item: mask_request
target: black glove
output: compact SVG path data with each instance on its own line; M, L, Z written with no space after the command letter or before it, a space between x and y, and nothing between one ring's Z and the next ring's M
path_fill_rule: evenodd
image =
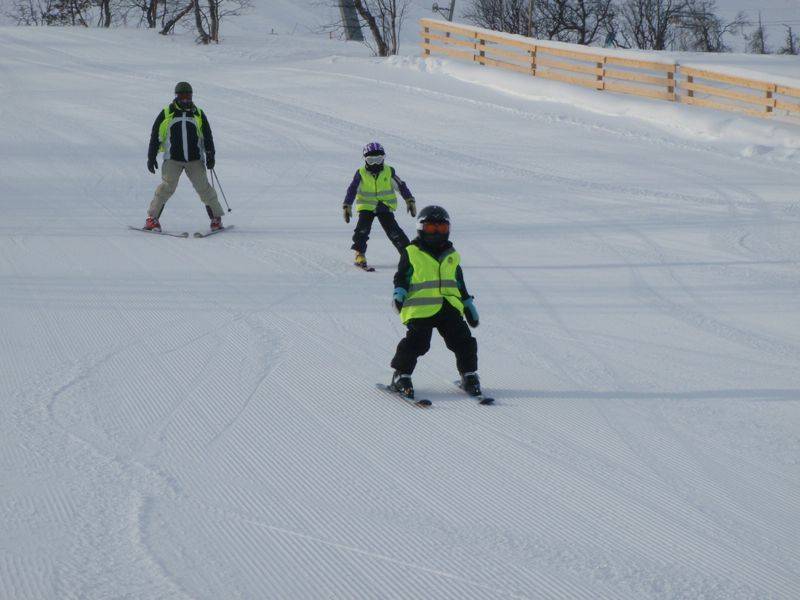
M342 208L343 208L343 213L344 219L346 223L349 223L351 218L352 214L351 206L347 204L344 204Z
M416 217L416 212L417 214L415 200L412 196L411 198L407 199L406 202L407 207L407 211L412 217Z
M147 168L148 169L150 173L154 174L156 169L158 169L158 164L156 158L151 158L153 159L148 159Z
M215 155L213 154L207 154L206 157L206 167L209 171L210 170L214 169L215 165Z
M471 297L463 300L464 310L464 315L466 320L470 327L474 328L478 327L479 323L479 317L478 312L475 306Z

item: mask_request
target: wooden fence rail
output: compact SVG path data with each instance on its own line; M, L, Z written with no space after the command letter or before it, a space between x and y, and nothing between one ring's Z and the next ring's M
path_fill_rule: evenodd
M800 89L682 66L672 62L659 62L620 57L618 52L611 54L596 48L583 47L579 50L551 46L534 39L507 35L478 28L430 19L420 19L423 55L441 54L482 64L598 90L603 90L684 103L721 110L734 111L761 117L771 117L777 113L800 118Z

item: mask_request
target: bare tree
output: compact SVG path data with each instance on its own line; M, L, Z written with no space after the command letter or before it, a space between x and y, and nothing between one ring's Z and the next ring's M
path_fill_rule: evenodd
M542 22L534 17L535 5L539 0L529 1L531 0L473 0L471 8L465 13L464 17L480 27L494 30L523 35L537 35Z
M748 36L746 36L747 40L747 48L749 52L756 54L769 54L770 52L766 42L766 33L761 18L761 13L759 13L758 23L755 30Z
M724 38L726 34L739 34L748 23L744 13L740 11L732 21L725 23L716 13L716 0L691 0L684 13L680 15L678 39L678 46L681 50L703 52L729 52L730 48L725 42Z
M784 25L787 31L784 46L778 50L778 54L795 55L800 54L800 46L797 35L795 34L790 26Z
M540 6L556 5L558 9L555 13L560 20L558 24L560 29L557 38L561 40L590 46L599 36L611 30L610 23L615 17L615 6L612 0L540 0Z
M212 40L210 35L206 30L206 19L200 4L200 0L194 0L193 4L195 19L195 24L198 32L197 41L204 44L209 44Z
M44 15L49 12L49 5L53 2L46 0L12 0L9 9L3 13L15 21L17 25L31 26L44 25Z
M164 14L169 13L168 6L174 3L174 0L96 0L102 4L107 3L109 7L110 16L112 21L117 21L126 24L133 19L140 26L146 23L148 28L154 29L158 23L158 11L159 3L163 8Z
M540 37L588 45L612 29L615 16L614 0L473 0L471 8L465 17L481 27L534 37Z
M246 9L252 6L251 0L191 0L192 5L188 10L194 10L195 26L198 34L196 39L199 43L208 44L212 42L219 43L220 26L223 19L228 16L240 15Z
M166 9L162 17L162 27L159 33L162 35L168 35L180 21L194 9L197 0L189 0L189 2L181 9L167 17Z
M641 49L664 50L675 40L676 27L680 22L680 15L685 12L690 0L624 0L620 8L620 32L627 46Z
M77 25L88 27L87 19L92 7L92 0L14 0L9 15L20 25L48 25L52 26Z
M397 54L400 41L399 37L411 0L353 0L353 4L359 16L367 25L371 33L375 46L374 50L378 56L386 56Z

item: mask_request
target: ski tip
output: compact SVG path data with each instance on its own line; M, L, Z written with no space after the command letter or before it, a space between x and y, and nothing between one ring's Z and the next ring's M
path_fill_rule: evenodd
M495 400L494 398L490 397L484 397L479 399L479 404L484 405L490 405L494 404Z
M409 398L399 393L386 384L376 383L375 386L378 389L396 396L412 406L423 408L427 408L432 406L432 402L427 399L419 399Z

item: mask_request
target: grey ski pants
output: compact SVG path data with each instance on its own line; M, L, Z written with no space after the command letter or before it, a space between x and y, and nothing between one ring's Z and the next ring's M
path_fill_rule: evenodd
M156 189L148 211L150 217L159 218L166 203L176 190L181 173L185 171L189 179L202 202L206 205L209 216L216 217L222 216L224 213L214 189L207 178L205 165L201 160L186 162L171 160L165 160L162 165L161 170L162 181Z

